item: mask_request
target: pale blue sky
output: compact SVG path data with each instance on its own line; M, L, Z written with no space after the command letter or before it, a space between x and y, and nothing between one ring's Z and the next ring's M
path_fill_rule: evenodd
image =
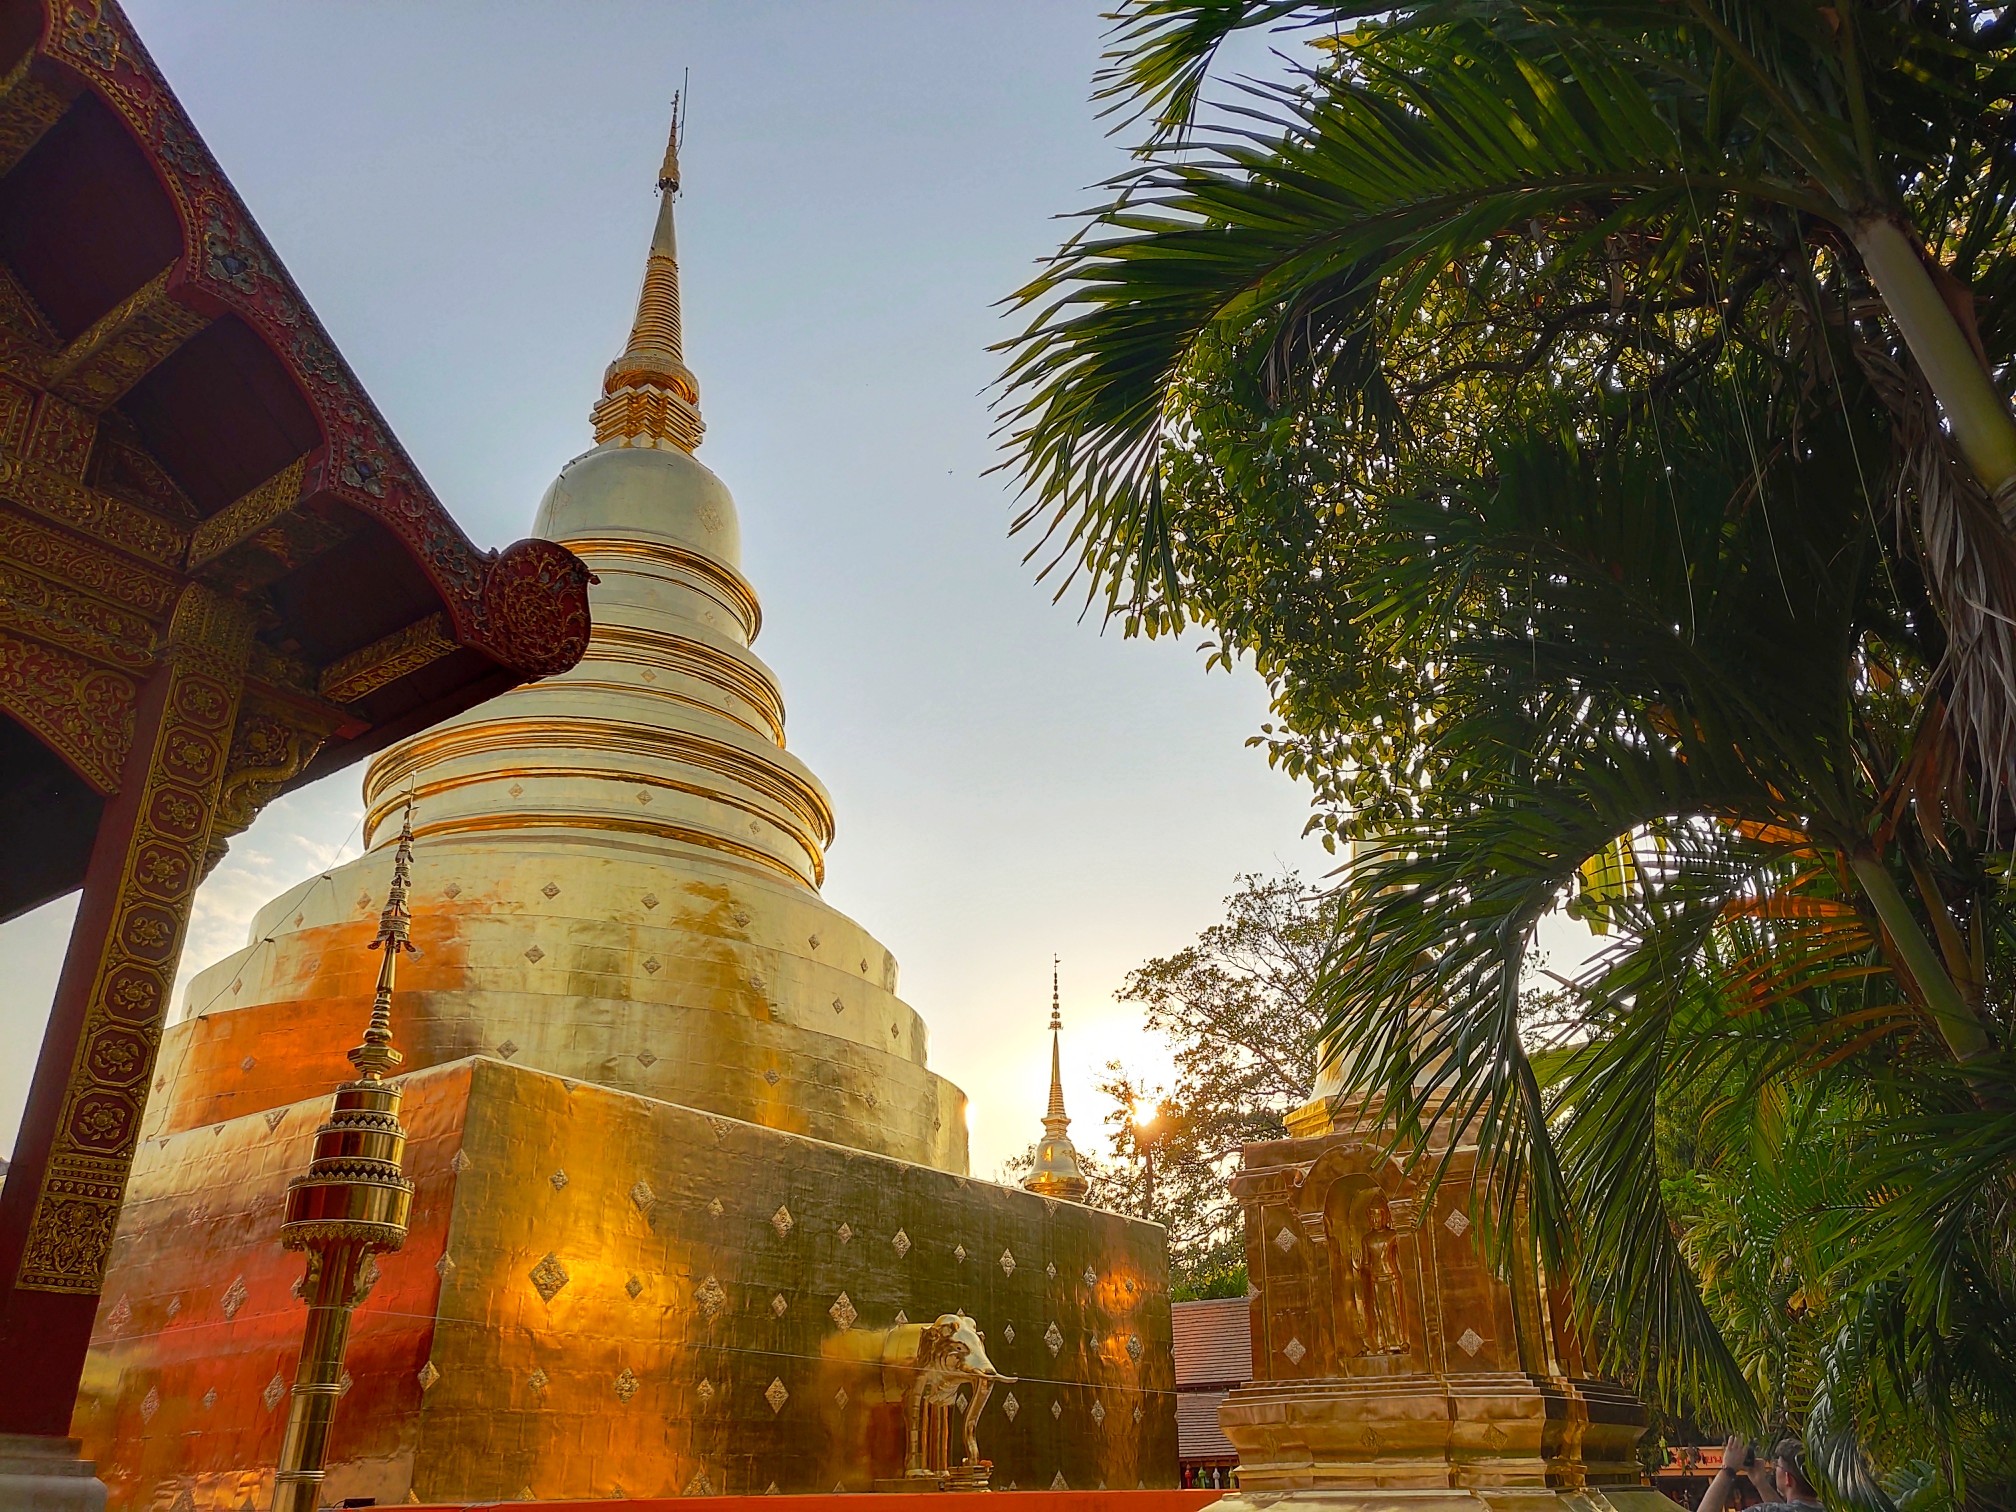
M791 744L832 789L840 822L826 893L896 952L904 994L933 1026L932 1062L972 1096L974 1169L987 1174L1034 1137L1043 1099L1049 957L1062 954L1076 1132L1098 1143L1090 1076L1111 1055L1149 1069L1162 1059L1111 995L1128 968L1193 938L1241 871L1325 862L1300 838L1306 797L1243 744L1264 717L1264 691L1252 675L1205 674L1195 647L1127 642L1051 603L1005 535L1012 499L996 476L985 398L1006 326L996 307L1122 158L1086 102L1102 31L1095 3L292 4L263 0L127 0L128 10L200 130L429 480L468 531L486 545L517 538L558 467L588 444L586 413L627 329L649 230L669 92L693 73L680 228L688 346L710 431L701 455L735 491L767 624L758 650L784 681ZM241 944L251 909L354 847L359 771L353 769L270 809L201 894L184 973ZM40 1035L68 904L0 929L11 986L0 1013L22 1047ZM28 1056L0 1065L0 1132L18 1121Z

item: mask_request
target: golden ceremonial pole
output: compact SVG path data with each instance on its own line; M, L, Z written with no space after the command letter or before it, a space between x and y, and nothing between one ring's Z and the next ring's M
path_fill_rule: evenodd
M400 1249L407 1235L414 1186L401 1172L406 1133L398 1118L402 1093L382 1079L403 1059L391 1042L390 1008L398 955L412 951L407 903L412 851L410 797L395 855L392 881L372 949L384 950L371 1018L361 1044L347 1052L359 1078L338 1087L330 1119L318 1129L310 1170L290 1183L281 1235L282 1246L308 1254L304 1290L308 1320L275 1480L273 1512L315 1512L342 1374L352 1312L363 1296L360 1281L371 1254Z

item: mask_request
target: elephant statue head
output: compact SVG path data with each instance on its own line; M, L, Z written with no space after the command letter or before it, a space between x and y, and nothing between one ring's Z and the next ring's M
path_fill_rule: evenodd
M998 1372L987 1355L983 1335L976 1321L962 1312L943 1314L921 1330L916 1359L916 1376L905 1398L908 1433L907 1474L926 1474L952 1467L928 1464L929 1435L924 1426L925 1408L946 1412L964 1390L968 1398L962 1426L963 1464L976 1465L980 1459L974 1430L994 1383L1015 1380Z

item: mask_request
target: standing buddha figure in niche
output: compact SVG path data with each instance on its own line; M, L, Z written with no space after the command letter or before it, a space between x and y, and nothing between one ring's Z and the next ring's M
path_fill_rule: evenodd
M1337 1350L1346 1358L1406 1352L1407 1342L1402 1320L1401 1271L1390 1209L1383 1191L1362 1177L1346 1177L1333 1183L1325 1203L1326 1230L1330 1238L1333 1302L1338 1323Z
M1406 1350L1406 1339L1401 1320L1400 1295L1401 1274L1397 1253L1397 1236L1392 1228L1391 1213L1385 1196L1375 1190L1365 1211L1366 1225L1359 1246L1360 1261L1358 1278L1364 1299L1363 1309L1366 1325L1366 1354L1400 1353Z

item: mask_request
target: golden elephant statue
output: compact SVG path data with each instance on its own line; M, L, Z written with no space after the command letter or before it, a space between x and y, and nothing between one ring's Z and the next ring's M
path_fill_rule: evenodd
M982 1332L975 1320L961 1312L945 1313L929 1323L900 1323L885 1329L851 1328L829 1338L821 1347L826 1363L844 1373L853 1383L863 1409L871 1413L876 1406L900 1406L904 1441L903 1473L907 1477L936 1477L980 1464L975 1428L995 1383L1015 1380L996 1371L987 1355ZM960 1458L952 1459L952 1413L962 1391L968 1396L959 1428Z

